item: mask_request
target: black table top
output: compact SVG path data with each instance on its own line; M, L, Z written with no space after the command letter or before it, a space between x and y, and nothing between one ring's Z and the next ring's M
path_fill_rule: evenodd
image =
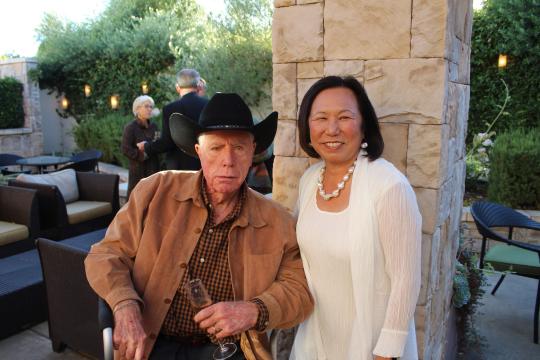
M57 165L66 163L70 161L70 157L54 156L35 156L17 160L17 164L21 165L38 166L42 166Z

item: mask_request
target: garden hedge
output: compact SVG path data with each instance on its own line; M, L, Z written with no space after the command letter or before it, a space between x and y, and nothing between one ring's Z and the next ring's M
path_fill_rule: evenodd
M23 84L14 78L8 77L0 79L0 129L19 128L24 126L23 92Z
M491 155L491 167L489 175L488 196L490 200L516 208L529 209L540 209L540 127L531 129L516 129L499 135L496 140Z

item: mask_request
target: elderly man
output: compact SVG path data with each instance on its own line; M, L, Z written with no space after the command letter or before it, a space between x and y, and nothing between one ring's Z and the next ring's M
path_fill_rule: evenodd
M295 236L295 222L286 210L247 187L245 179L255 154L264 151L272 142L277 126L277 113L273 113L254 127L250 110L238 95L217 93L203 110L198 124L180 113L171 116L171 135L177 145L187 153L200 158L203 170L195 172L164 171L142 180L133 191L130 199L112 222L103 241L93 246L85 262L88 280L93 288L113 309L115 321L114 340L120 357L139 359L211 359L214 351L216 338L237 343L238 350L231 359L271 359L266 330L274 328L289 328L303 321L312 311L313 303L306 281ZM202 279L214 303L198 312L191 307L182 286L195 278Z
M201 111L208 102L207 98L198 95L200 88L201 77L197 71L193 69L182 69L177 73L175 89L181 98L168 104L163 108L162 127L161 137L154 141L148 142L144 141L137 144L139 150L144 152L149 157L166 152L165 161L167 170L196 170L200 169L200 163L197 158L191 157L180 151L175 145L171 137L169 120L172 113L180 113L198 121Z

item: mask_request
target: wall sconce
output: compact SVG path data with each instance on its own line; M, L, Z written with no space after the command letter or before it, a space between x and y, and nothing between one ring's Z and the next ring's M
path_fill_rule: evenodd
M63 96L60 103L61 107L63 110L67 110L68 109L70 104L69 105L69 100L64 96Z
M506 67L507 65L507 55L503 54L499 54L498 61L498 68L500 68L501 69Z
M119 95L112 95L110 98L110 103L111 107L113 110L117 110L119 106Z
M142 83L141 87L143 95L144 94L148 94L149 90L148 84L146 83Z
M84 87L84 93L86 97L90 97L92 92L92 89L90 85L89 84L85 84Z

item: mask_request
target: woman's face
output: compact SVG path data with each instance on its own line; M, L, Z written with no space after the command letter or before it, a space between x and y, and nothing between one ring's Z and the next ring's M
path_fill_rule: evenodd
M149 102L147 101L138 107L137 112L137 116L142 120L146 120L150 119L152 115L153 105Z
M316 97L312 105L309 117L309 127L311 144L315 150L328 165L340 165L349 166L355 160L358 153L363 136L361 129L361 125L362 119L356 98L352 90L342 87L337 88L332 88L321 91Z

